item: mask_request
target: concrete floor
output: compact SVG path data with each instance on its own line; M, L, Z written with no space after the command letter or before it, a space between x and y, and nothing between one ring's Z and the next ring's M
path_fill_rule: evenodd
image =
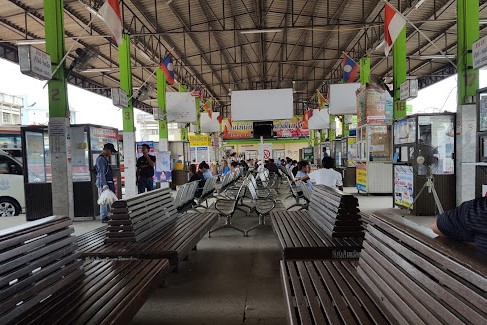
M270 228L256 230L247 237L232 229L226 229L213 233L211 239L206 235L197 246L198 250L191 253L189 260L180 264L179 272L168 274L164 288L156 289L134 318L131 324L229 324L286 324L286 313L279 272L279 264L280 254L276 240ZM345 190L358 196L361 211L370 212L380 209L392 208L392 196L369 196L357 195L353 187ZM257 215L246 216L239 211L233 223L243 228L248 228L257 223ZM75 233L80 234L100 226L100 221L74 222ZM0 218L0 230L25 222L25 216L7 218ZM428 226L432 223L433 217L418 217L406 215L405 217L421 225ZM288 206L292 204L292 200L287 200L284 205ZM401 214L408 211L396 209Z

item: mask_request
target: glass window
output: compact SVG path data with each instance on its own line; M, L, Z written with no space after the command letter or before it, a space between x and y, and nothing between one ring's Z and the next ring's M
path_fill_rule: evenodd
M454 115L439 115L437 116L418 116L418 150L419 150L432 156L432 159L426 161L432 161L429 167L432 174L454 174L454 139L455 135L454 122Z
M11 118L10 113L3 112L2 115L3 123L10 124L11 122Z
M44 134L40 132L35 132L25 131L26 149L26 161L28 173L28 183L49 182L50 180L50 174L48 178L46 161L49 160L49 175L50 173L50 157L49 150L45 151L45 141Z

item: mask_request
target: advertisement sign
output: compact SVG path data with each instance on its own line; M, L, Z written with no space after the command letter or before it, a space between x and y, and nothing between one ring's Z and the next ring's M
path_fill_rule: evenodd
M400 84L400 100L406 100L412 98L416 98L418 95L418 80L416 79L409 79Z
M370 86L362 86L357 93L356 101L358 118L358 125L371 124L379 125L392 123L393 117L393 108L392 97L386 93L386 91L381 88Z
M367 175L366 164L364 163L357 163L356 166L356 186L358 190L366 192L367 190Z
M414 183L413 166L407 166L395 165L394 168L394 204L408 208L412 208L413 203L414 199Z
M480 39L473 43L472 48L473 63L473 67L474 69L478 69L486 65L487 65L487 36L484 36L484 37Z
M292 118L284 120L273 120L273 124L274 126L273 130L276 134L278 138L309 137L309 131L307 122L303 120L302 116L296 116ZM231 121L231 129L224 128L223 139L249 139L253 138L253 121ZM225 118L223 124L227 123Z
M96 151L101 151L105 143L112 143L117 150L118 146L118 130L114 129L109 129L94 127L90 127L90 134L91 150Z
M171 177L172 177L171 173L170 158L170 152L157 152L156 155L156 165L155 176L156 180L160 181L161 182L172 182Z
M191 147L210 146L212 141L211 136L205 135L191 135L193 136L189 136L189 140L190 144Z

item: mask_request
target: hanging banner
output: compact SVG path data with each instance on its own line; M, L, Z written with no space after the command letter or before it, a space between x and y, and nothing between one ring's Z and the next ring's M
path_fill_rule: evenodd
M364 163L357 163L356 166L356 186L358 190L366 192L367 190L367 173L366 164Z
M196 147L211 146L212 140L211 136L205 135L191 135L193 136L189 136L189 140L191 148L192 147Z
M309 132L308 125L307 121L303 121L302 116L296 116L292 118L284 120L274 120L273 123L274 126L273 131L278 138L288 138L309 137ZM230 130L224 128L223 139L253 139L253 121L232 121L232 126ZM225 118L223 124L225 124L226 120Z

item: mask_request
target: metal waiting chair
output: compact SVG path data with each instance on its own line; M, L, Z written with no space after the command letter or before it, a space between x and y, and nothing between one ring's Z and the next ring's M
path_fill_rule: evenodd
M303 192L299 190L298 189L291 181L289 177L289 176L286 175L286 179L289 185L289 186L291 193L288 197L284 198L287 199L291 197L294 197L295 201L295 204L291 205L292 206L287 207L287 211L288 210L292 208L297 207L303 208L304 206L304 204L300 203L300 200L305 197L304 196Z
M258 215L259 219L258 224L250 228L245 231L244 235L247 236L250 231L260 228L270 227L272 226L266 223L266 216L268 216L270 212L274 209L276 205L276 201L273 199L268 197L266 198L259 198L257 194L256 189L252 182L248 182L247 188L251 194L254 205L251 209L256 211Z
M196 209L199 208L205 208L207 209L209 207L208 200L212 198L213 198L213 194L215 190L215 186L217 178L216 177L212 177L208 179L207 179L202 190L200 197L196 198L195 196L196 202L196 206L191 209L197 211ZM206 207L202 204L206 202Z
M210 230L208 234L209 238L213 232L223 229L228 228L234 229L240 232L245 236L245 230L242 229L232 224L232 219L235 212L237 208L238 202L243 198L246 189L249 182L248 180L244 180L237 193L235 199L218 199L215 203L215 209L219 212L220 216L227 218L224 224L216 227Z
M308 184L304 182L299 180L300 181L296 181L296 185L298 189L300 189L303 194L302 198L307 202L302 206L302 209L307 209L308 206L310 201L313 194L313 193L312 189L308 186Z

